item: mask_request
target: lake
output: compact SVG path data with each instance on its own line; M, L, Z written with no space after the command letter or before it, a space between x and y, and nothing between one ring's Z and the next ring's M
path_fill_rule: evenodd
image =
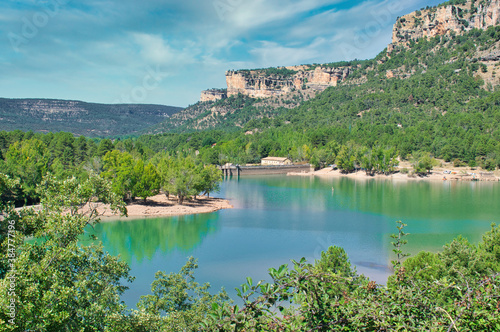
M500 183L399 181L381 180L359 180L343 178L324 179L312 177L262 176L225 180L217 197L229 199L235 208L212 213L178 217L125 220L101 223L95 227L95 234L111 254L120 256L131 266L131 275L137 277L123 297L128 306L134 307L141 295L149 294L151 284L157 271L177 272L191 255L197 258L199 266L194 275L199 283L210 282L214 293L224 286L232 298L236 298L234 288L244 283L247 275L256 280L269 280L266 270L304 257L312 262L331 245L343 247L358 271L383 284L391 273L390 262L393 258L390 234L397 232L395 221L401 220L408 225L405 231L412 233L406 238L409 242L404 251L414 254L422 250L439 251L442 246L460 234L475 243L480 242L482 233L490 229L491 222L500 222Z

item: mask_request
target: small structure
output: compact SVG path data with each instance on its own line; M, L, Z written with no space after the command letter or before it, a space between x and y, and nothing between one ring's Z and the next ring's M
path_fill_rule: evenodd
M292 164L291 160L285 157L266 157L261 160L261 165L272 165L276 166L281 165L290 165Z

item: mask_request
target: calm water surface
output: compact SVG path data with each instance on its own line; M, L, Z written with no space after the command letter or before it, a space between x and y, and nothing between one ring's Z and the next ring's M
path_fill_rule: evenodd
M234 288L242 284L248 275L256 280L268 279L267 269L305 257L311 261L319 257L321 251L332 245L343 247L358 271L383 284L390 273L389 264L393 258L389 235L396 231L395 220L402 220L408 224L408 244L406 250L413 253L423 250L439 251L442 246L460 233L476 244L492 222L500 223L500 183L413 182L382 180L324 179L303 177L269 176L225 180L218 196L229 199L235 208L208 214L163 218L127 220L102 223L96 226L95 233L110 254L119 255L131 266L131 274L137 277L123 297L128 306L135 306L141 295L149 294L155 272L161 270L170 272L179 270L190 255L198 258L199 268L196 272L197 282L210 282L213 292L224 286L232 298L236 298Z

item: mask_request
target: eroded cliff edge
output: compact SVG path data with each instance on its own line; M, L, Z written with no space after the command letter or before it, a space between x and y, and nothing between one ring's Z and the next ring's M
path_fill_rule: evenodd
M453 34L462 34L475 28L485 30L492 26L500 25L500 0L465 0L463 1L450 1L439 6L416 11L399 18L393 28L392 42L389 46L389 53L394 46L407 45L411 40L415 41L421 38L427 37L430 38L438 36Z

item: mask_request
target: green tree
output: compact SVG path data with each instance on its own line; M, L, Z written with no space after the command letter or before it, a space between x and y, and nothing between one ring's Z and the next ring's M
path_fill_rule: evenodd
M223 290L214 296L209 293L210 284L199 285L195 280L194 271L198 266L196 260L191 256L187 262L181 269L179 273L167 273L160 271L156 272L155 279L150 287L153 294L142 296L137 306L139 309L132 312L134 324L134 330L160 331L195 331L200 330L202 323L206 317L206 312L214 305L222 305L229 299Z
M107 153L113 150L114 148L113 143L109 138L108 140L107 138L100 141L96 152L97 156L102 157Z
M412 157L412 165L414 169L415 172L422 175L428 174L433 168L433 167L437 165L437 161L432 157L430 153L426 152L418 152L420 153L415 153Z
M196 167L192 158L179 159L172 159L167 157L162 159L159 166L161 175L160 182L163 189L167 195L171 193L176 195L178 200L179 204L183 204L185 199L198 194L197 186L199 181L198 169Z
M222 174L218 167L213 165L207 165L202 168L199 172L198 180L196 185L196 189L198 192L208 196L209 198L211 192L218 192L220 189L220 184L222 180Z
M33 203L37 201L38 195L36 191L36 187L41 181L48 170L49 166L49 159L46 145L41 141L35 138L32 138L25 141L16 142L9 147L5 157L5 164L6 168L5 172L14 178L19 178L25 203Z
M20 214L11 210L6 220L18 220L20 224L14 223L15 241L18 249L15 253L16 258L12 268L0 282L0 304L4 307L8 306L10 299L15 299L16 317L12 324L7 324L11 318L3 310L0 314L3 329L9 331L37 330L42 331L103 331L116 316L123 316L125 307L118 297L127 288L121 284L123 280L130 280L127 265L103 251L102 246L93 244L88 246L78 244L78 238L84 234L84 227L97 221L98 215L96 202L109 203L114 211L127 212L118 197L112 194L106 181L91 173L89 178L81 182L74 177L60 182L51 176L45 178L39 189L42 209L36 210L28 210ZM34 239L26 242L22 226L27 224L36 225L31 233ZM12 278L15 278L15 294L8 295ZM81 212L84 206L88 207Z
M373 175L374 168L374 164L373 151L366 148L365 147L362 151L361 163L360 164L361 168L365 169L366 174L369 175Z
M128 152L121 152L117 150L114 150L107 153L103 158L104 165L103 166L103 171L100 175L106 179L111 180L111 185L113 192L125 199L129 197L132 198L133 191L138 179L139 174L134 171L134 167L136 162Z
M147 198L154 195L158 194L160 187L160 179L156 170L155 166L151 164L144 165L143 160L138 160L133 168L133 172L137 180L134 185L132 191L132 195L141 197L146 203Z
M356 158L354 154L353 148L344 145L340 149L337 155L337 166L341 171L345 173L349 173L354 171L355 167Z

